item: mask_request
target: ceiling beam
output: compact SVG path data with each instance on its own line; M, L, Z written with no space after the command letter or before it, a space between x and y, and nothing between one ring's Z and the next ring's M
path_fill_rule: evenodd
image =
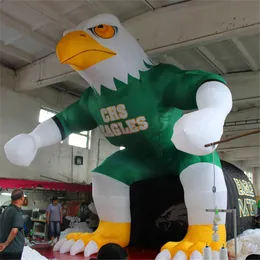
M90 1L88 0L84 0L85 4L87 5L97 13L111 13L109 14L113 13L112 11L103 4L101 0Z
M257 72L234 73L223 76L227 82L227 84L231 91L234 100L238 100L247 98L258 97L260 92L260 71L255 71Z
M251 150L258 149L258 153L259 155L259 150L260 146L254 145L256 146L245 146L235 147L231 146L226 148L221 148L220 146L217 150L220 152L224 152L239 151L237 150L242 151L246 151ZM257 155L256 153L255 155ZM251 155L250 156L251 158Z
M55 84L69 80L71 76L72 77L78 76L76 72L75 72L68 66L61 66L56 56L57 55L50 55L45 58L37 60L37 61L18 70L16 72L17 77L16 78L17 83L16 86L16 91L20 91L31 90Z
M253 71L257 71L259 68L258 64L257 64L253 58L249 53L243 44L239 39L235 38L234 39L233 37L232 42L236 47L242 55L245 60L250 67Z
M83 91L87 88L89 87L88 81L87 83L82 77L78 77L80 76L74 74L74 75L70 77L69 82L72 82L73 84L78 86L82 88L83 90Z
M30 63L37 59L36 58L35 56L23 51L24 50L22 50L10 45L5 45L4 42L0 41L0 50L5 53L13 57L24 61L28 63Z
M142 2L152 10L155 10L155 8L151 2L147 0L142 0Z
M196 45L205 45L209 38L212 41L219 41L225 38L233 37L239 33L248 34L256 33L259 29L257 15L254 15L258 6L254 1L244 1L234 2L220 1L204 2L190 1L179 5L173 5L140 15L124 22L125 27L138 39L144 49L148 54L157 55L164 55L165 48L168 50ZM57 78L64 81L69 70L71 76L76 74L68 65L60 65L54 53L38 62L25 67L17 72L20 80L17 85L17 91L29 90L41 87L47 86L47 84L57 83ZM37 75L40 70L44 70L44 74L48 80L46 80L42 75L40 79ZM244 88L249 84L244 79L245 84L240 88ZM245 17L245 13L253 14ZM235 16L236 20L230 24ZM221 13L221 15L216 15L216 13ZM35 74L30 75L31 71ZM41 84L38 83L41 79Z
M260 107L260 96L255 96L257 97L250 97L237 99L233 99L233 105L232 110L233 112L237 112L243 109L247 109L256 107Z
M227 116L226 123L230 122L241 121L252 120L259 119L260 117L260 108L258 107L254 107L256 108L244 109L237 112L232 112Z
M256 123L254 124L248 124L240 125L228 126L224 126L224 135L234 134L236 135L243 134L243 133L251 131L260 129L260 123Z
M124 23L128 30L134 35L149 54L168 51L174 48L184 48L193 46L204 45L213 41L229 39L241 35L246 35L259 32L259 17L258 12L259 6L257 1L190 1L179 5L173 5L163 8L158 9L153 12L149 12L129 20Z
M159 62L165 63L167 64L171 64L176 66L181 69L185 69L183 64L182 64L178 61L172 57L167 55L166 53L165 55L163 55L160 57L158 57Z
M257 97L245 98L237 99L233 100L233 104L237 106L241 105L239 104L250 103L254 103L256 107L259 107L260 100L260 96L255 96Z
M224 158L224 160L230 161L245 160L256 159L260 160L260 153L259 146L254 146L256 147L248 147L236 148L222 151L222 158ZM218 151L220 151L219 149Z
M58 11L53 8L55 7L50 8L46 3L38 1L24 0L21 1L23 2L35 10L41 13L48 18L55 22L56 22L65 29L69 29L73 28L77 26L78 25L70 21L63 15L58 13Z
M241 109L238 108L246 104L252 107L260 107L260 96L256 96L256 97L243 98L237 99L233 99L233 109L236 113L237 112Z
M19 21L15 18L1 11L1 22L10 27L11 27L21 34L26 37L28 37L44 45L50 49L50 50L55 51L56 43L50 39L34 31L26 25L20 21Z
M15 71L5 67L4 66L0 64L0 68L1 82L1 86L5 86L9 88L14 88L15 84Z
M248 159L247 157L245 164L248 166L255 167L259 167L260 165L260 158L255 157L257 158L252 158Z
M219 145L219 149L229 149L245 147L249 147L260 146L260 134L253 134L255 135L251 135L239 138L233 140ZM224 133L222 137L223 139L230 138L231 138L237 135L238 134L231 133L233 134L228 134Z
M196 48L200 55L201 55L209 61L220 73L220 74L224 75L222 74L227 74L228 71L227 70L221 62L217 60L217 58L204 46L199 46L201 47Z

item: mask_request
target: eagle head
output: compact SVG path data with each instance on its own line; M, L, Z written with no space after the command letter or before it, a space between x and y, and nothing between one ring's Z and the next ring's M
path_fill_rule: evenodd
M79 24L75 29L65 31L62 39L57 43L56 51L59 61L63 64L68 64L76 71L100 94L101 86L103 86L112 90L117 90L114 79L116 79L128 84L128 74L138 79L140 78L140 71L145 71L149 69L147 65L154 65L148 57L133 36L126 30L115 16L108 14L101 14Z

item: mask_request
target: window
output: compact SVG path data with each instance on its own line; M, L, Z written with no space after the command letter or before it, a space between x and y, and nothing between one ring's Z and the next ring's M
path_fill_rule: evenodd
M90 151L91 147L91 131L88 131L88 148Z
M39 123L41 123L51 118L57 114L58 113L50 110L45 109L41 109L39 115L39 120L38 118ZM63 141L59 142L62 144L63 144Z
M88 144L88 132L86 131L82 132L79 133L81 134L72 134L69 136L68 143L69 145L82 148L86 148L89 147Z
M58 114L54 112L49 110L43 109L40 110L39 118L39 122L41 123L51 118L56 114Z
M83 148L87 148L90 149L91 147L91 131L84 131L77 134L71 134L68 139L68 144L72 146ZM41 123L51 118L57 114L58 113L47 109L43 109L43 107L40 111L39 118L39 122ZM64 141L60 142L63 143L63 142Z

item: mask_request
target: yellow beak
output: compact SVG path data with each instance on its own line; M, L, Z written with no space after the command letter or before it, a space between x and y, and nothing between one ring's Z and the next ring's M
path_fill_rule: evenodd
M78 70L84 70L102 61L112 57L116 55L116 53L110 49L106 48L100 44L94 39L84 31L74 31L64 36L58 43L56 47L56 53L59 60L62 64L69 64L73 69Z

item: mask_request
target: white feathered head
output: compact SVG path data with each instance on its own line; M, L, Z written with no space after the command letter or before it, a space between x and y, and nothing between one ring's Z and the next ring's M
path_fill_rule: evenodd
M107 14L100 14L80 24L74 29L65 32L63 37L57 45L56 51L59 59L62 64L68 64L75 70L100 94L101 86L103 86L112 90L117 90L114 82L114 78L127 84L129 75L138 79L140 78L140 71L145 71L149 69L147 65L154 65L148 57L133 36L126 30L115 16Z

